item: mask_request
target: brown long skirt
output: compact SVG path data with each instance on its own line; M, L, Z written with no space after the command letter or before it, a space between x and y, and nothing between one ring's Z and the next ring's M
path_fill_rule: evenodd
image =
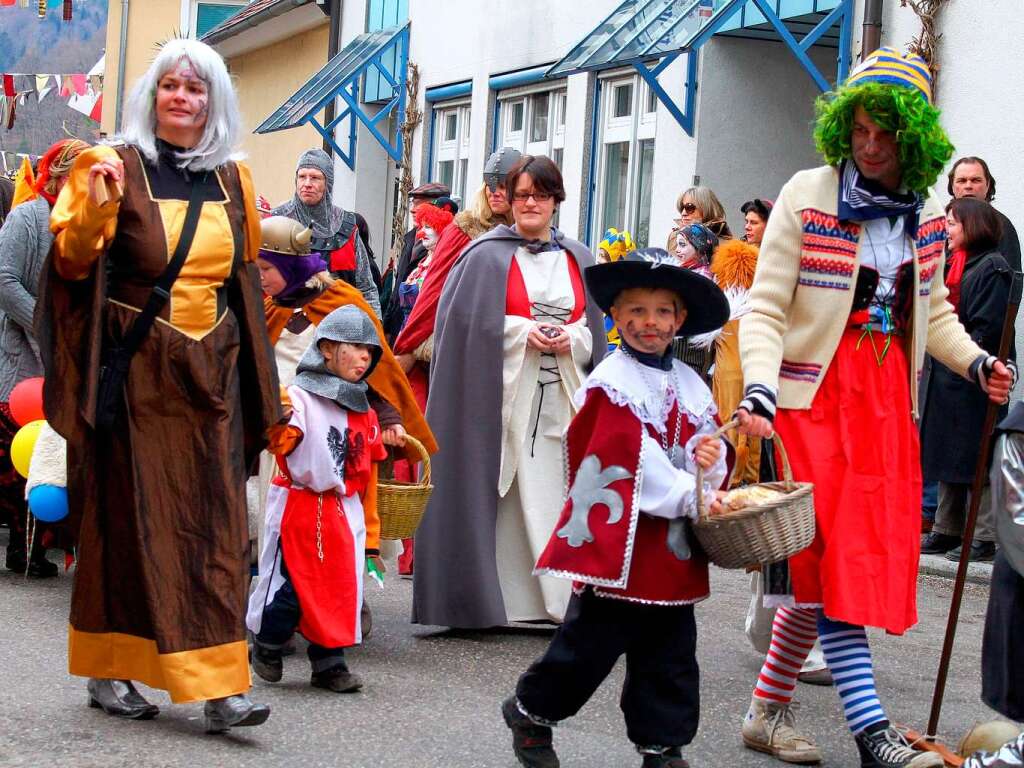
M203 340L194 340L158 320L133 360L125 391L125 403L112 430L69 441L69 497L75 514L81 516L79 558L72 601L68 667L74 675L135 680L169 691L173 702L199 701L244 692L251 686L244 630L244 614L248 566L243 429L238 371L239 331L232 311L226 311L220 323ZM128 307L108 303L108 332L122 333L137 315Z

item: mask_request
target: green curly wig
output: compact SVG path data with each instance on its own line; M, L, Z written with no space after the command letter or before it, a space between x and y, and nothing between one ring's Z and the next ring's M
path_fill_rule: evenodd
M815 105L816 118L814 137L817 150L831 166L852 157L851 141L855 108L860 105L881 128L896 135L903 183L914 192L925 194L935 183L955 150L939 123L940 111L929 104L916 89L872 82L845 87L819 97Z

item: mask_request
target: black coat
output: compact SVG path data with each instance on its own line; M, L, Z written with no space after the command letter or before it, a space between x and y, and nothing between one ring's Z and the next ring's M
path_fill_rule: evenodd
M1002 224L1002 235L999 244L998 249L1013 271L1021 271L1021 250L1018 235L1011 221L1003 214L999 210L995 210Z
M402 329L403 314L399 303L398 286L403 283L426 255L426 251L416 239L417 228L412 228L404 236L402 250L394 272L394 286L387 307L383 309L383 322L386 334L392 343Z
M976 383L963 378L933 359L921 432L923 473L926 480L953 483L972 483L981 442L981 435L988 399ZM961 280L959 318L970 336L983 349L992 354L997 353L1010 291L1012 273L1004 257L997 250L968 257ZM1015 358L1014 346L1011 342L1010 358ZM1000 408L1000 418L1005 415L1007 407Z

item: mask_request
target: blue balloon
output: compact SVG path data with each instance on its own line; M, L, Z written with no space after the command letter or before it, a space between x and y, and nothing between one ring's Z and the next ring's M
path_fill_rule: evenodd
M40 485L35 487L29 492L28 499L29 508L32 513L40 522L53 523L63 520L69 514L67 488L51 485Z

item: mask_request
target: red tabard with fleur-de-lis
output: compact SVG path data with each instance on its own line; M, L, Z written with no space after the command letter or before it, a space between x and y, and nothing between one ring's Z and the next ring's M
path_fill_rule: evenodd
M693 539L691 558L680 561L668 546L669 520L644 515L638 508L639 488L642 481L641 448L643 429L657 439L653 426L645 425L626 407L614 404L601 388L593 388L567 430L565 448L570 493L548 544L535 567L540 574L572 579L579 585L591 585L598 595L645 603L671 605L693 603L707 597L710 592L706 557ZM684 414L678 443L681 449L696 431ZM667 419L673 435L679 411L675 405ZM604 492L611 491L621 502L621 516L616 501ZM582 473L585 487L575 484Z

